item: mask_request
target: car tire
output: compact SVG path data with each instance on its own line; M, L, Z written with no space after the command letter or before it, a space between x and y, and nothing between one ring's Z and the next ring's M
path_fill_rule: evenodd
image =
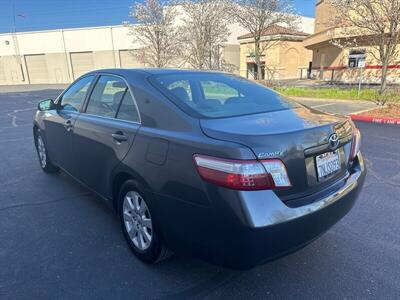
M121 187L118 200L119 205L118 209L119 213L121 227L125 238L133 253L143 262L150 264L158 262L168 257L172 254L162 241L162 237L159 225L154 214L145 200L143 191L139 187L136 181L128 180Z
M53 164L49 157L47 148L44 137L40 131L41 130L37 130L35 136L35 144L39 160L40 165L43 171L44 171L48 173L55 173L59 171L59 168Z

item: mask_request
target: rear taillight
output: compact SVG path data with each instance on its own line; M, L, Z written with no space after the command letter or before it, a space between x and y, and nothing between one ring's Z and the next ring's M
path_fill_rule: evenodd
M352 146L351 154L350 158L353 160L357 155L360 149L361 143L361 135L360 131L356 128L354 127L353 131Z
M236 160L224 159L201 155L194 155L194 160L198 171L202 179L211 183L233 189L240 190L262 190L280 188L290 187L291 185L285 166L282 161L276 159L257 161L259 160Z

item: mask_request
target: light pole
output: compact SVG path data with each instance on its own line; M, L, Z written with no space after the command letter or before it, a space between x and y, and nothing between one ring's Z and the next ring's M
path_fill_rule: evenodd
M18 40L16 32L16 16L24 18L26 16L22 14L16 14L15 3L14 1L12 5L13 23L12 34L14 50L15 54L15 58L16 62L19 66L21 74L21 81L24 82L25 80L20 53L19 48Z

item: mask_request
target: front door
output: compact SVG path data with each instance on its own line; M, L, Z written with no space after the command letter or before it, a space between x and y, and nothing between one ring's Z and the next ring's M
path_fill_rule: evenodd
M50 158L59 166L69 172L72 168L72 155L71 140L73 132L73 126L84 102L87 93L94 78L92 74L91 76L84 77L73 84L65 91L57 101L58 109L56 110L49 111L44 120L45 126L46 140Z
M74 166L73 174L94 190L105 196L110 196L105 194L109 187L110 176L113 170L124 158L132 145L136 132L140 126L140 120L137 108L130 90L125 81L119 77L108 75L101 75L98 80L89 98L86 110L80 114L75 123L74 128L73 146L74 158L77 162Z

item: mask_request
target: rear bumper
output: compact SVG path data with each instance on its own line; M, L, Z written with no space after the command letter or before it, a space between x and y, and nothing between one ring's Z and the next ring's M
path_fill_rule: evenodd
M213 198L214 206L210 209L191 209L184 214L188 217L181 218L184 223L184 232L174 232L181 236L180 241L185 240L184 247L211 262L232 268L247 269L295 251L303 247L321 235L348 213L353 206L364 182L366 171L362 156L359 154L357 163L353 166L352 170L339 189L315 202L298 208L291 208L285 205L272 191L239 192L225 194L220 190L214 190Z
M265 227L279 224L302 218L303 217L315 213L328 207L338 201L345 201L347 195L353 191L358 189L363 183L365 175L365 167L362 155L360 153L353 169L343 181L342 185L336 190L327 195L323 196L313 203L295 208L287 207L276 195L270 194L268 196L269 201L263 201L260 203L259 199L265 198L266 191L255 192L246 194L245 191L242 201L250 226L255 227Z
M270 260L283 256L303 247L321 235L348 213L353 206L364 182L366 173L364 162L361 154L359 154L358 163L353 169L353 173L349 174L341 188L333 193L311 204L295 208L289 208L281 200L272 198L262 202L263 207L260 206L260 200L246 198L243 206L249 221L249 227L243 226L235 238L226 240L225 244L232 243L230 247L224 248L234 251L225 251L220 262L227 266L242 268L249 268Z

